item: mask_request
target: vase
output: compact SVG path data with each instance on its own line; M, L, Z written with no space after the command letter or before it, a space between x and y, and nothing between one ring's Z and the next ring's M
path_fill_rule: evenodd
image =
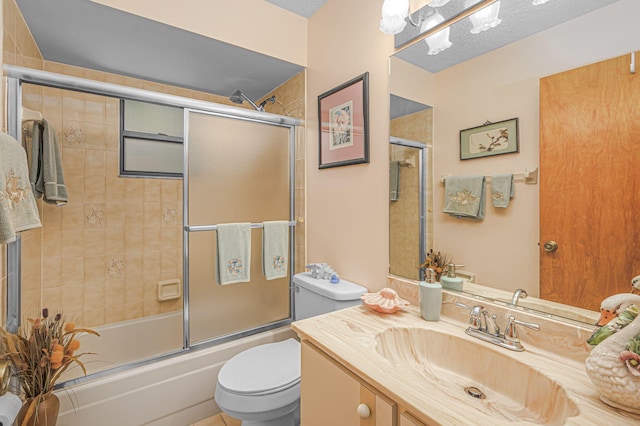
M41 395L25 400L17 416L16 423L17 426L55 426L57 422L59 412L60 404L58 397L52 393ZM29 419L24 419L32 404L36 404L35 410Z

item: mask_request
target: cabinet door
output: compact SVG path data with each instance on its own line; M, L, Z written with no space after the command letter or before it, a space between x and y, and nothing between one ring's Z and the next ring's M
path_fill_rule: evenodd
M427 426L406 412L402 412L400 416L399 426Z
M327 357L316 348L307 342L303 341L302 346L301 385L301 425L308 426L325 426L329 425L352 426L394 426L395 405L382 397L377 395L369 388L361 384L357 377Z

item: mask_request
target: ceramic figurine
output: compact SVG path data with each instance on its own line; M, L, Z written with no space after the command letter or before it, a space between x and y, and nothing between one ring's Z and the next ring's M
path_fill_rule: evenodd
M601 395L601 400L611 406L634 413L640 414L640 319L638 315L638 308L640 304L640 295L627 293L610 296L601 302L601 317L597 324L601 327L594 332L587 342L591 345L595 345L585 363L587 373L592 382L596 385Z

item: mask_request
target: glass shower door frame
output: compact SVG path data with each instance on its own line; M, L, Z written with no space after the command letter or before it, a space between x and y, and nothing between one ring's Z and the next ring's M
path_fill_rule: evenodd
M183 247L184 251L183 260L183 310L184 314L183 343L185 349L196 348L218 344L288 325L292 322L294 309L292 278L295 271L295 231L296 227L295 212L295 151L296 127L289 123L278 123L251 117L239 117L223 113L219 113L190 108L184 108L184 138L183 191ZM290 255L289 266L289 316L285 319L198 342L191 342L191 337L189 316L190 312L189 301L189 237L192 232L210 232L215 229L215 225L205 226L189 226L189 147L190 143L189 136L189 117L191 113L205 114L219 117L242 120L269 125L279 126L289 129L288 151L289 185L289 223L290 227L289 238Z

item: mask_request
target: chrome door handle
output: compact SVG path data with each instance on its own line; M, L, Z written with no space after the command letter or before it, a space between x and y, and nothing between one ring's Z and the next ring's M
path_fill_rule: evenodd
M551 240L544 243L543 247L546 252L553 252L557 250L558 248L558 243L554 241Z

